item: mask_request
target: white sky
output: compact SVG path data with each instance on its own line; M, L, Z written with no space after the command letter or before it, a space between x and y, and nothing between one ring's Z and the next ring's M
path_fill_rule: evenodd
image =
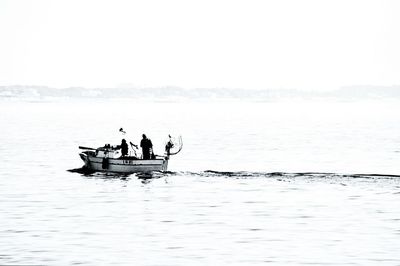
M34 1L0 0L0 85L44 85L58 87L80 86L91 87L114 87L124 83L139 86L180 86L186 88L198 87L207 88L220 87L260 89L267 88L306 88L319 89L334 88L345 85L400 85L400 1L336 0L247 0L239 1L229 0L173 1L157 0L135 1L106 1L92 0L70 1L40 0Z

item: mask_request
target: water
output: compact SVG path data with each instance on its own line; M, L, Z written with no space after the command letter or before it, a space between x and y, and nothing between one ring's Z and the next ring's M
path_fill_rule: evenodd
M82 102L58 101L54 102L1 102L0 107L0 265L11 265L253 265L269 263L277 265L302 264L327 265L400 265L399 201L400 197L400 105L393 103L196 103ZM167 134L182 134L184 143L183 151L171 159L168 174L154 174L151 179L138 175L121 176L97 173L89 175L66 171L83 166L76 149L79 145L96 147L109 143L119 144L121 137L117 131L121 126L128 131L127 138L137 144L143 132L152 139L156 153L162 154Z

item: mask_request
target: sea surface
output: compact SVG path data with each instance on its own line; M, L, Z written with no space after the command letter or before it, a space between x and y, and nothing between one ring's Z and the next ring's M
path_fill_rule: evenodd
M29 101L4 101L0 101L0 265L328 265L400 265L400 102L301 102L168 102L64 100ZM108 143L116 145L124 138L138 144L143 132L152 140L157 154L163 154L168 135L182 136L184 146L182 152L170 159L168 173L120 175L98 173L84 174L78 171L83 164L79 157L79 146L98 147ZM124 136L118 130L122 127L127 132Z

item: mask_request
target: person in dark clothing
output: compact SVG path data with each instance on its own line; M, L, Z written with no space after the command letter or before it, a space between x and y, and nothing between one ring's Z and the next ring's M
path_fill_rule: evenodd
M173 149L174 145L172 141L170 134L169 136L169 140L166 145L165 147L165 151L166 151L168 157L170 155L171 149L172 147Z
M143 134L142 137L143 137L140 143L140 148L141 146L142 150L143 159L150 159L151 157L151 151L153 146L151 140L147 138L145 134Z
M121 146L120 144L121 150L121 152L123 157L128 155L128 145L125 139L122 139Z

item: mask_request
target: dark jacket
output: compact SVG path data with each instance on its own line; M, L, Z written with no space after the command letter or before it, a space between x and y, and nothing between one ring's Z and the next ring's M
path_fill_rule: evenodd
M152 143L150 139L144 138L141 141L140 145L142 148L143 159L147 160L150 159L151 159L150 149L152 148Z
M142 139L140 143L140 148L141 146L143 150L150 150L148 149L152 148L152 144L151 140L146 138L147 139Z
M124 156L128 155L128 144L126 142L122 142L121 145L121 150L122 156Z

